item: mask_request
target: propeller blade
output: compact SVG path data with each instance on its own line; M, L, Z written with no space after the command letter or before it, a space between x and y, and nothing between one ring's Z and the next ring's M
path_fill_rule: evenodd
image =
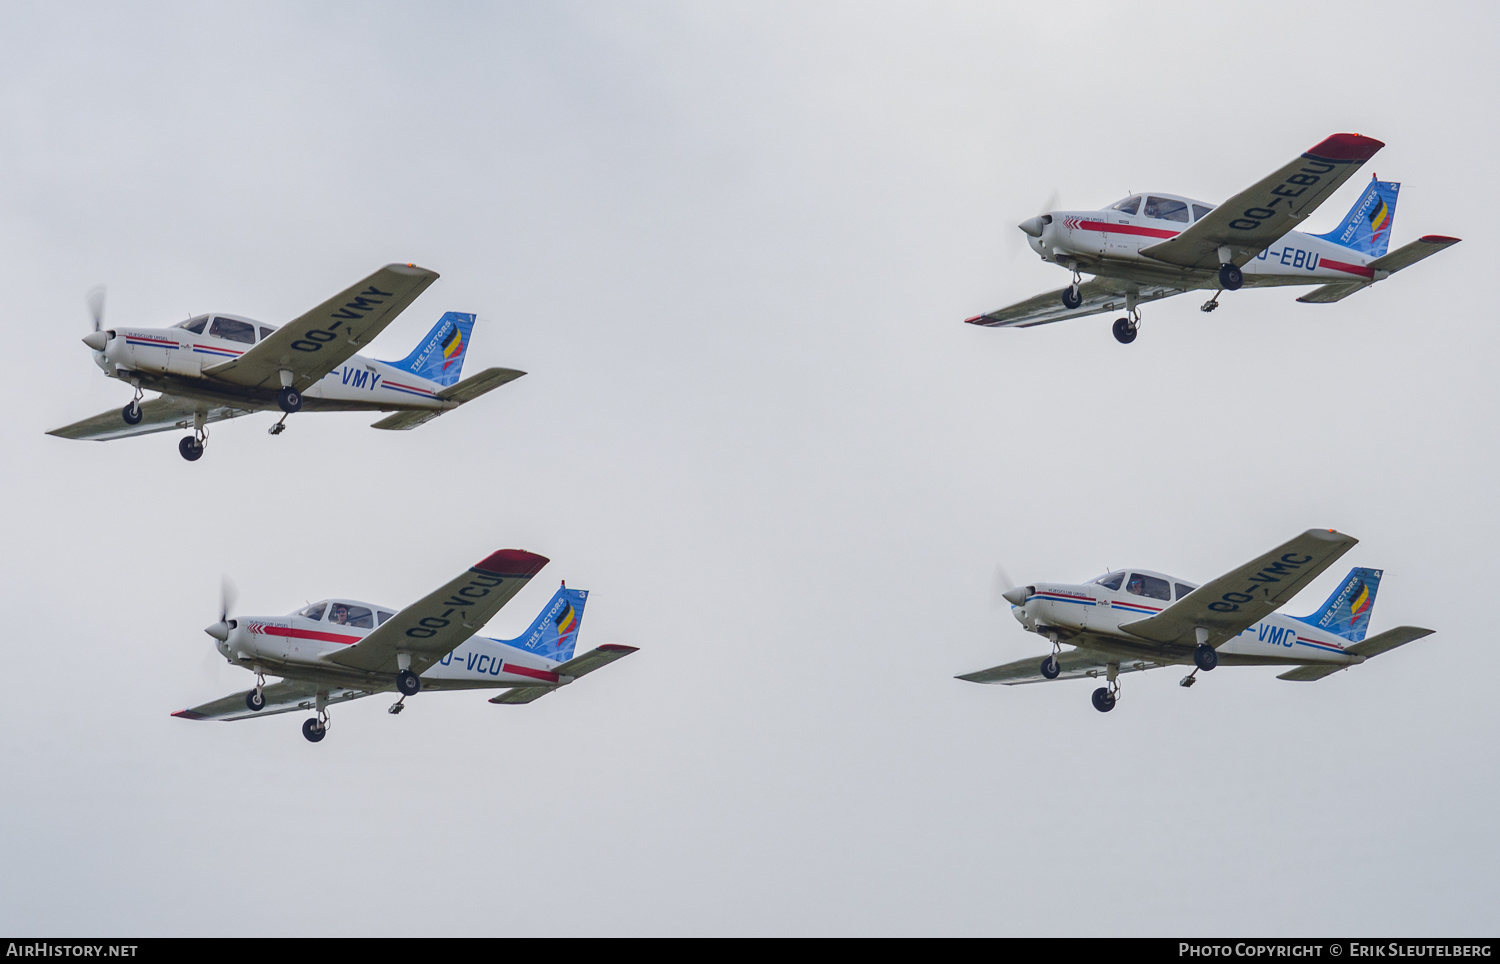
M1012 591L1016 586L1003 566L996 564L992 583L993 595L993 601L996 606L1011 605L1006 598L1006 593Z
M221 577L220 622L228 622L229 614L234 607L237 597L237 593L234 583L226 575Z
M93 332L101 331L105 305L106 289L104 285L98 285L89 292L86 298L86 302L93 322Z

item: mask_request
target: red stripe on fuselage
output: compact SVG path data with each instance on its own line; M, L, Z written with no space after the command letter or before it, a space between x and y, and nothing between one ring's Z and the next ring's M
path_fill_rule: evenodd
M1158 238L1169 238L1176 237L1180 232L1168 230L1148 228L1129 224L1121 224L1087 220L1081 220L1077 223L1080 229L1110 233L1137 235Z
M1319 267L1326 267L1360 276L1373 278L1374 269L1364 266L1344 263L1324 258L1320 258Z
M363 637L329 633L310 630L305 630L279 626L261 625L258 630L263 634L306 639L343 644L351 644L359 642Z

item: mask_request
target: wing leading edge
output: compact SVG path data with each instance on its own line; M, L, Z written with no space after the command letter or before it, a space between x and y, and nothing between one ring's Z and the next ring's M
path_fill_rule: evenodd
M1124 311L1127 306L1127 287L1138 287L1136 300L1140 303L1158 300L1184 293L1187 289L1155 285L1132 286L1125 282L1102 278L1096 278L1080 284L1079 289L1082 302L1079 308L1069 309L1060 300L1065 289L1056 289L994 311L966 319L966 323L990 327L1027 327L1117 310Z

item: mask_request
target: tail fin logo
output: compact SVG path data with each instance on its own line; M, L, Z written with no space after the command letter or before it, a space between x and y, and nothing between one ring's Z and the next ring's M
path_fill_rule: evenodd
M442 368L445 372L462 353L464 348L464 340L462 332L458 326L454 325L451 331L442 344L442 352L444 359Z
M575 609L569 604L565 604L564 611L556 617L555 623L559 637L565 636L572 632L576 621Z

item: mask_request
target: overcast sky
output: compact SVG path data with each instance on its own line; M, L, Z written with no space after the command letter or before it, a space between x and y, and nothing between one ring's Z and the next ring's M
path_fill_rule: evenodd
M7 5L1 10L0 321L10 353L0 425L6 665L0 688L0 931L33 934L1336 934L1493 934L1500 891L1492 575L1497 524L1493 297L1496 13L1482 4L691 4L258 4ZM1334 228L1371 172L1402 183L1393 243L1439 232L1465 243L1341 304L1299 305L1294 290L1239 291L1205 316L1195 295L1146 306L1137 343L1117 345L1104 315L1025 331L974 328L961 319L1066 283L1013 228L1057 194L1063 207L1092 208L1152 188L1219 202L1335 131L1361 131L1389 144L1309 224ZM478 312L468 365L526 369L526 377L411 433L374 432L365 415L298 416L274 439L269 414L217 425L201 462L180 459L174 433L96 445L42 434L128 400L89 360L85 292L107 282L110 323L160 326L215 309L281 324L388 261L418 262L443 276L375 342L373 356L400 359L446 309ZM253 682L216 655L209 637L222 573L239 584L239 614L279 614L332 594L403 606L499 547L529 548L554 560L488 629L518 634L562 579L592 591L580 644L629 643L641 652L532 705L491 706L480 693L424 693L393 718L385 696L336 707L328 740L304 742L299 713L221 725L168 716ZM1437 635L1315 684L1279 682L1274 668L1228 668L1183 691L1176 668L1129 676L1115 712L1094 712L1088 682L986 688L952 676L1047 651L992 596L997 564L1019 580L1079 580L1125 565L1207 580L1309 527L1335 527L1363 541L1288 608L1312 612L1351 564L1385 569L1371 630L1428 625Z

